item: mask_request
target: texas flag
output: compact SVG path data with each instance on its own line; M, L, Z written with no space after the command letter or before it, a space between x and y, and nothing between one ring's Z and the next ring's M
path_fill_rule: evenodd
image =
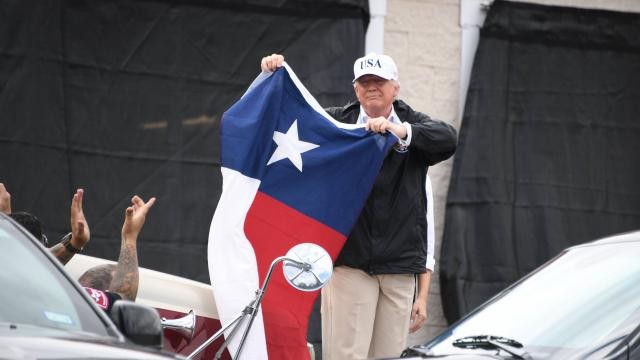
M304 87L287 64L271 74L261 74L243 97L223 115L221 126L221 165L223 180L223 190L211 224L208 249L209 272L217 308L222 327L232 322L255 297L255 292L261 287L272 261L299 243L314 243L324 248L335 260L361 210L388 151L397 140L390 134L381 135L368 132L362 126L342 124L330 117ZM310 358L306 343L307 324L317 292L301 292L287 284L279 264L269 283L260 308L241 353L243 359L301 359ZM244 328L232 338L229 350L234 357Z

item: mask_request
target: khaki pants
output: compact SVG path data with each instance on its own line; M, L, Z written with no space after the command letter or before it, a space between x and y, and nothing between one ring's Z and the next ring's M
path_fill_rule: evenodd
M398 357L406 346L416 282L414 274L384 275L370 275L361 270L342 266L337 266L329 282L322 290L322 346L323 360L343 360L392 357Z

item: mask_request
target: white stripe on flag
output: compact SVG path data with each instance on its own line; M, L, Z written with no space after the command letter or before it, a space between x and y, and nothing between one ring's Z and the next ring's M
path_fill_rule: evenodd
M223 191L212 221L209 235L208 252L208 262L210 278L220 320L223 327L237 317L255 296L255 292L259 287L259 282L256 258L253 248L244 232L244 221L256 194L261 181L247 177L236 171L222 167ZM262 314L259 310L242 352L242 357L248 359L268 359ZM229 348L230 354L234 357L245 327L241 327L230 343Z

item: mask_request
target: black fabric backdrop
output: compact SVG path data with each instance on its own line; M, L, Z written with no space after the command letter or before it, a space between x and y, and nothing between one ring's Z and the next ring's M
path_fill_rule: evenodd
M133 194L157 198L138 242L139 265L209 283L206 254L209 225L221 191L219 160L219 121L223 112L240 97L258 72L260 57L275 52L282 53L312 94L325 106L341 105L354 97L351 85L353 60L364 53L364 36L369 17L368 0L326 0L140 1L51 0L38 1L0 0L0 178L12 195L13 211L24 210L34 213L43 221L45 232L52 243L69 230L69 202L77 187L85 188L84 210L91 229L91 240L84 253L116 261L119 252L121 228L125 210ZM310 321L309 338L320 354L320 322L317 308Z
M568 246L611 234L640 228L640 15L496 1L491 7L483 27L473 69L447 201L445 228L441 256L440 280L446 318L452 322Z
M206 248L209 225L222 188L219 164L219 121L223 112L236 101L259 72L260 57L275 52L284 53L290 65L322 105L341 105L352 98L352 61L364 53L364 35L369 17L367 0L227 1L0 1L0 178L12 195L14 211L25 210L36 214L44 223L46 233L53 242L69 230L69 205L75 188L85 188L84 210L92 232L86 254L117 260L124 211L134 193L146 199L154 195L159 199L149 215L138 244L140 265L208 283Z

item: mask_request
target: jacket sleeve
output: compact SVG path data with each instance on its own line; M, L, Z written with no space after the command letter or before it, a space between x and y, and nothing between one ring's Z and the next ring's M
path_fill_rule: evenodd
M428 166L430 166L447 159L452 156L455 152L457 144L457 132L452 126L442 121L432 119L428 116L421 113L417 113L418 121L411 123L412 138L409 147L413 149L417 149L422 152L425 157Z
M328 107L323 109L331 116L335 119L337 120L340 114L340 111L343 109L339 107Z

